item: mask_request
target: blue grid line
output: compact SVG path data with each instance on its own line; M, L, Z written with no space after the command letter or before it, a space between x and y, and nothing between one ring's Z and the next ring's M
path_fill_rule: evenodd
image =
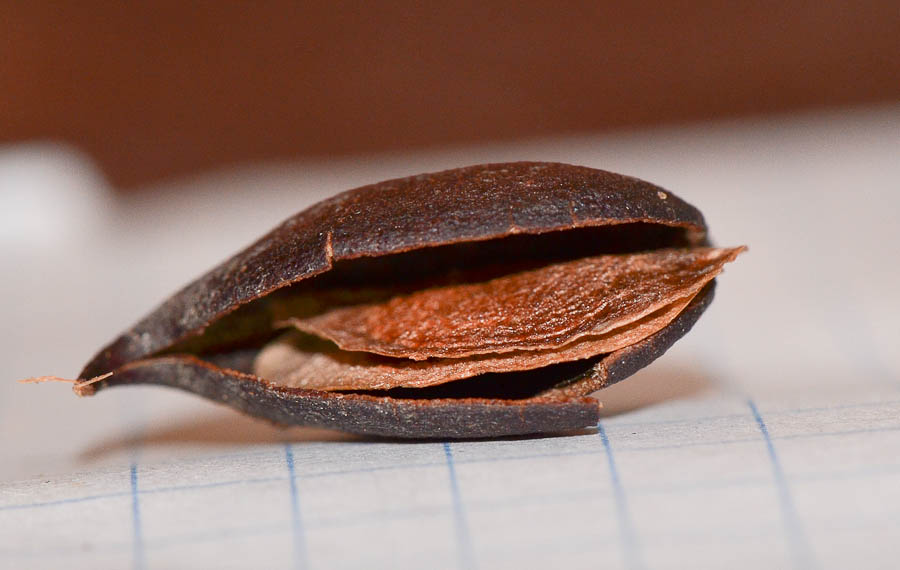
M757 443L758 438L747 437L705 441L696 441L655 446L638 446L620 449L620 452L641 452L694 447L728 445L743 443ZM900 425L874 428L860 428L856 429L793 434L778 436L770 436L771 440L781 440L814 439L824 437L835 437L847 435L856 435L864 433L886 433L900 431Z
M464 569L476 569L473 546L464 504L462 500L455 468L452 450L449 442L444 442L443 447L449 476L451 495L453 507L460 567Z
M323 471L316 473L304 474L304 478L308 479L386 471L444 467L445 462L422 462L399 465L385 465ZM145 489L141 490L141 494L173 492L245 484L256 484L283 481L285 477L250 478ZM592 450L571 450L498 457L463 459L454 459L455 464L466 464L489 463L501 461L517 461L534 459L579 456L589 456L597 453ZM683 443L675 443L659 446L639 446L623 448L618 451L626 453L706 446L713 446L746 443L755 443L758 439L753 437L704 441L695 441ZM773 440L807 439L867 433L879 433L900 431L900 425L871 428L863 428L848 430L828 431L772 436ZM111 494L79 499L66 499L45 504L51 504L116 496ZM0 510L7 508L24 508L30 506L44 506L44 504L27 505L0 506Z
M359 526L366 526L387 520L398 521L428 517L445 517L447 511L446 506L416 506L406 508L377 510L361 514L353 514L349 516L342 516L327 518L321 518L309 527L318 529L339 528L347 528Z
M737 438L703 441L695 441L657 445L637 446L618 449L620 453L650 452L654 451L673 450L688 448L710 446L717 446L747 443L754 443L758 442L758 438L746 437L748 438Z
M885 400L838 404L827 406L822 406L781 410L768 411L767 415L790 415L798 413L828 411L848 409L856 409L860 408L896 406L900 404L900 400L895 399Z
M284 481L287 477L261 477L257 478L251 478L213 482L199 483L195 483L183 485L160 487L145 489L141 490L141 494L149 494L187 491L245 484L258 484Z
M142 489L138 490L140 495L159 493L177 492L240 485L258 484L283 481L287 477L260 477L162 487ZM0 505L0 511L6 511L58 506L68 504L130 496L131 491L123 491L76 497L40 502ZM305 475L304 478L314 478L347 475L370 472L442 467L445 463L425 463L368 467L354 469L326 471ZM596 451L575 450L501 457L455 460L460 464L473 464L546 458L595 455ZM618 451L621 453L643 452L704 446L712 446L754 442L758 439L750 437L700 442L676 443L663 446L650 446L623 448ZM863 428L850 430L769 436L773 440L787 440L842 436L863 433L882 433L900 431L900 425L875 428Z
M6 505L0 506L0 511L8 511L57 506L61 505L85 502L121 497L130 497L133 491L128 491L107 493L47 501Z
M299 494L297 489L295 464L292 446L289 442L284 444L285 454L285 458L288 470L291 501L291 514L293 543L294 563L294 567L299 570L304 569L309 567L303 523L300 511L300 507Z
M603 420L615 428L626 428L644 426L697 423L727 419L743 419L745 415L735 413L695 417L684 419L645 420L637 421L619 421L615 418L607 418ZM900 405L900 400L881 400L874 401L778 410L773 410L767 413L768 416L794 415L800 413L831 411L875 407L888 407ZM253 450L236 453L217 454L200 457L205 461L221 459L252 458L269 455L271 450ZM378 466L349 470L345 472L363 472L397 468L393 466ZM326 471L328 472L304 474L306 478L325 476L342 473L345 471ZM180 490L182 486L174 487L142 490L141 493ZM279 477L235 481L234 483L245 481L254 482L280 481ZM432 467L444 465L443 463L410 464L409 467ZM793 437L806 437L805 433L791 436L780 436L773 439L785 439ZM197 484L197 486L214 486L233 483L229 481L224 483ZM357 443L353 442L344 445L370 445L366 441ZM527 456L529 458L546 456L541 453ZM113 495L99 495L95 498L105 498ZM896 428L888 427L883 430L900 429L900 425ZM13 507L0 505L1 510ZM459 463L467 463L473 460L456 461ZM836 435L846 432L829 432ZM96 497L88 497L84 500L91 500ZM871 431L882 431L879 427ZM70 502L67 498L62 502ZM808 436L821 435L817 433ZM552 457L557 455L545 455Z
M144 550L144 541L143 537L139 495L137 463L132 463L130 467L131 509L133 533L133 567L137 570L143 570L146 566L146 562Z
M744 419L746 414L726 414L673 419L632 421L617 421L613 418L605 418L607 422L618 428L679 424L697 423L731 419ZM878 401L852 403L800 408L792 408L784 410L775 410L768 412L768 416L794 415L802 413L821 412L876 407L895 407L900 405L900 400L882 400Z
M812 551L806 537L792 498L788 483L767 427L753 399L748 399L747 403L765 442L772 469L788 540L788 547L792 557L794 567L800 569L816 568Z
M196 533L165 537L146 541L146 547L151 550L175 547L202 542L213 542L233 538L245 538L276 533L290 533L290 525L274 523L270 524L226 529L212 532ZM742 531L711 535L708 529L691 530L667 528L661 531L650 530L646 532L647 537L671 539L675 535L680 542L705 547L713 539L720 543L732 541L744 544L747 539L762 539L769 538L774 534L768 528L762 528L757 531ZM73 557L94 555L98 550L86 551L82 545L62 548L42 547L38 549L16 550L0 550L0 556L22 558L47 558L58 556ZM835 525L826 528L830 532L838 535L844 532L866 530L883 531L887 528L900 527L896 517L883 520L872 520L850 525ZM598 541L597 535L568 536L566 544L570 552L579 545L587 548L605 544L603 540ZM130 548L130 543L111 542L102 545L103 551L122 551ZM432 516L436 515L431 508L421 507L419 516ZM415 508L401 513L401 518L407 519L416 517ZM341 520L321 525L315 525L315 528L323 528L341 526ZM565 502L584 502L584 494ZM501 550L492 545L486 545L486 551L496 551ZM344 519L352 525L355 521L355 517ZM522 504L519 502L509 501L514 507ZM394 513L388 513L390 519L395 519Z
M286 481L287 477L272 477L268 478L243 479L203 484L189 484L178 486L143 489L139 489L139 495L195 490L236 485ZM109 499L130 496L132 492L126 491L63 499L37 503L25 503L0 507L0 511L7 511L58 506L67 504ZM802 477L801 480L851 479L884 475L900 471L900 465L890 465L871 471L857 471L846 473L819 474ZM560 453L549 455L536 455L454 461L459 464L471 464L518 460L537 457L586 456L596 455L596 452L580 452ZM787 440L797 438L842 435L849 432L828 432L805 435L772 437L773 440ZM634 449L620 449L619 452L649 451L685 447L684 445L675 445L668 447L645 447ZM727 440L699 443L695 445L738 443L752 443L759 439L749 439L743 440ZM334 471L320 473L318 476L351 474L355 471ZM642 492L668 492L673 489L668 487L663 489L657 488L642 488ZM731 482L721 486L755 485L754 481ZM378 470L405 470L407 466L386 467ZM444 462L426 465L430 467L446 466ZM364 471L373 471L376 469L367 469ZM709 484L703 483L704 488Z
M234 529L226 529L218 532L196 533L167 537L146 542L146 548L160 548L180 544L186 544L196 541L213 541L236 536L251 536L273 532L290 531L291 527L282 523ZM430 507L418 507L418 508L378 513L372 513L369 519L382 520L386 518L414 518L420 516L432 516L444 511ZM52 549L42 548L39 553L32 550L22 551L2 551L3 556L25 556L65 554L86 554L81 547L62 549ZM562 499L564 503L584 499L584 492L574 491L561 496L551 495L540 497L549 501L542 500L535 504L555 504L559 502L551 499ZM313 526L317 528L340 526L346 524L353 525L360 522L358 515L321 522ZM523 506L521 499L512 501L489 502L480 506L491 507ZM709 537L705 530L698 534L689 532L680 535L682 539L696 538L701 543L708 543ZM853 525L853 529L882 528L887 523L879 522L862 525ZM128 548L130 543L104 545L104 549ZM768 536L768 534L748 534L740 533L742 537ZM772 483L770 479L767 483L761 482L760 485ZM664 535L669 537L670 529ZM672 492L671 488L665 492Z
M404 470L409 469L434 468L444 467L446 462L423 462L406 464L401 466L393 465L388 465L370 466L348 469L343 469L324 471L305 475L306 478L317 478L343 475L347 475L385 471L390 471L400 469Z
M140 494L179 492L247 484L258 484L284 481L286 477L259 477L203 483L195 483L173 486L141 489ZM304 474L304 478L308 479L384 471L391 471L426 468L436 468L447 467L445 462L427 462L411 464L376 466L349 469L325 471L317 473ZM455 458L455 463L469 464L488 463L503 461L517 461L533 459L575 456L587 456L596 455L596 451L573 450L556 452L510 456L459 460ZM7 505L0 505L0 511L9 510L16 510L55 506L64 504L106 499L130 495L130 492L114 492L73 498L69 498L50 501Z
M695 417L684 419L643 420L639 421L620 421L616 418L605 418L607 423L617 428L663 425L682 423L697 423L727 419L742 419L747 415L735 413ZM875 407L888 407L900 405L899 399L872 401L831 405L768 411L767 416L793 415L801 413L831 411ZM261 449L205 456L200 457L205 461L220 459L253 458L260 456L267 456L272 452L267 449ZM370 445L369 441L361 442L346 442L342 445ZM304 476L308 478L319 476L319 474L312 473ZM426 464L425 466L441 465L443 464ZM374 471L380 467L373 467Z
M613 427L620 428L646 426L666 425L682 423L699 423L727 419L743 419L747 415L735 413L694 417L682 419L643 420L637 421L621 421L617 418L609 417L604 420ZM883 400L840 404L780 410L774 410L767 412L767 416L795 415L799 413L822 412L875 407L891 407L900 405L900 400L893 399L889 400ZM199 456L204 461L243 458L250 459L262 456L267 456L272 452L267 449L256 449L232 453L216 454ZM342 445L352 446L370 445L370 441L360 442L342 442ZM305 474L305 478L320 476L318 473ZM444 464L430 463L421 465L428 467ZM361 472L366 469L378 470L380 467L358 469ZM323 472L323 474L329 475L333 472ZM776 439L781 439L788 436L783 436ZM278 479L272 477L273 481ZM465 461L456 461L460 463Z
M631 520L624 491L615 461L614 455L607 435L601 421L597 427L605 452L612 486L618 520L624 559L627 569L639 569L644 567L640 553L636 533Z
M147 547L151 549L160 549L204 542L213 542L225 539L236 538L245 538L263 535L271 535L275 533L288 533L292 531L292 527L282 523L273 523L271 524L259 524L251 526L224 529L216 531L205 531L158 538L147 542Z
M256 484L285 481L288 477L262 477L256 478L239 479L205 483L188 484L173 486L139 489L141 495L151 494L189 491L248 484ZM433 468L446 467L447 463L443 461L412 464L377 466L354 469L335 470L303 475L307 479L372 472L404 470L419 468ZM518 461L539 458L551 458L571 456L591 456L596 455L596 451L577 450L566 452L556 452L500 457L469 459L462 460L454 459L455 464L468 464L491 463L505 461ZM131 492L117 492L36 503L0 506L0 510L16 510L55 506L64 504L106 499L125 496L129 496Z
M900 424L893 426L886 426L874 428L859 428L827 432L818 432L806 434L791 434L777 437L771 439L787 440L813 438L823 437L827 436L830 437L848 435L854 435L866 433L884 433L900 431Z
M276 524L266 524L223 529L215 531L207 531L193 532L145 540L145 548L149 550L161 549L203 542L211 542L231 538L244 538L262 535L270 535L274 533L289 533L291 529L289 525L280 523ZM80 555L89 556L95 554L96 550L86 549L81 543L65 547L57 547L42 545L35 549L11 550L0 550L0 557L42 557L61 556L72 557ZM131 541L111 541L103 544L103 550L124 552L133 548Z

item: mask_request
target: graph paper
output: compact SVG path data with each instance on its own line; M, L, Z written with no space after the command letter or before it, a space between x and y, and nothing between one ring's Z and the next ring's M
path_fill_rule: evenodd
M0 154L0 184L43 184L81 173L61 185L93 205L71 228L62 223L39 245L12 244L2 251L7 266L18 268L3 280L3 358L10 365L0 401L0 567L5 568L580 568L896 568L900 555L900 304L899 300L900 108L637 133L314 164L271 165L174 184L138 198L110 200L90 168L67 150L31 149L52 162L23 162L19 149ZM703 209L718 245L750 245L750 251L722 274L715 302L692 331L662 358L627 381L602 392L603 418L597 427L562 436L452 442L371 440L330 431L272 426L184 393L151 387L117 388L80 401L59 385L21 386L11 380L37 374L72 375L91 353L173 290L292 212L345 188L389 177L473 163L515 159L559 160L630 173L666 187Z

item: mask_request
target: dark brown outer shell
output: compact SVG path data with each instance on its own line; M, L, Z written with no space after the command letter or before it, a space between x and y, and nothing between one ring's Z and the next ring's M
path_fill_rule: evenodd
M94 357L79 376L85 379L117 369L127 363L156 354L189 337L199 334L212 322L241 306L274 290L329 270L335 261L388 254L453 243L491 239L518 233L538 233L582 227L642 222L687 228L691 241L699 245L705 239L705 223L699 211L667 191L645 181L605 171L557 163L520 162L474 166L386 181L349 191L319 203L285 221L255 243L181 290Z
M180 388L223 403L249 414L281 423L332 428L355 433L402 438L472 438L560 432L595 426L599 419L599 406L594 399L581 397L584 393L620 381L659 357L692 327L713 298L715 281L704 288L678 317L662 330L633 345L612 353L599 360L581 382L573 384L571 397L566 389L558 390L553 397L538 397L525 400L447 399L411 400L355 394L345 394L280 387L255 376L216 366L192 356L164 356L126 364L111 377L92 386L96 388L129 384L159 384ZM253 354L243 357L252 360Z
M306 390L280 387L257 377L232 370L220 368L191 356L168 356L130 363L115 374L115 384L140 383L156 383L181 388L227 404L246 413L280 423L331 428L353 433L404 438L460 438L493 437L522 434L566 431L596 425L598 418L598 403L590 398L532 401L457 399L402 400L393 398Z

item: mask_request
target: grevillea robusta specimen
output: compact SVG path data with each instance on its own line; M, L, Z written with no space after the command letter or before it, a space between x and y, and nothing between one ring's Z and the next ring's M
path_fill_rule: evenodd
M74 391L85 396L110 386L144 383L174 386L280 423L320 426L393 437L484 437L571 430L597 424L599 405L589 394L622 379L654 360L688 331L712 300L715 276L744 248L710 248L701 212L669 192L639 179L565 163L521 163L480 165L382 182L343 193L293 216L252 245L188 285L97 354L81 373Z

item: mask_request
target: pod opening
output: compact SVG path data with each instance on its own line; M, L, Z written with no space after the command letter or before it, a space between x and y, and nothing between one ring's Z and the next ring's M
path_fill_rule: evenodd
M361 257L337 261L330 270L277 290L247 303L211 323L200 333L175 344L161 354L189 353L200 356L261 345L278 335L277 321L294 316L312 316L333 307L386 300L396 295L443 285L474 283L551 264L597 255L635 253L667 248L680 248L702 245L696 228L641 222L617 224L561 230L538 234L516 234L480 241L469 241L428 247L376 257Z
M214 324L200 337L170 350L202 355L221 366L250 373L282 387L386 396L405 399L463 398L514 399L571 395L570 384L584 378L604 355L632 346L667 327L742 248L691 247L685 230L646 224L628 224L539 235L516 235L496 240L451 245L384 256L341 261L329 272L260 298ZM598 387L597 382L579 382L585 389Z

